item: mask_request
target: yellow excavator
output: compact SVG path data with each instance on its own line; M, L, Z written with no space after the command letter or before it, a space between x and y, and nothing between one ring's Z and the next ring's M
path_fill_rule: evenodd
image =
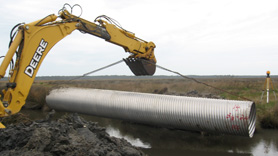
M68 35L69 35L75 30L79 30L80 32L93 35L103 39L108 42L122 47L127 52L131 54L129 57L124 60L131 70L136 76L145 75L153 75L157 66L155 66L156 60L154 54L155 43L145 41L135 36L135 34L124 29L113 19L104 15L98 16L93 23L72 14L72 7L69 11L65 6L59 11L58 16L52 14L42 19L41 19L28 24L20 24L15 27L15 33L11 35L11 40L8 51L4 58L0 67L0 77L3 78L7 69L10 65L8 76L8 82L6 85L6 89L3 90L3 97L1 97L0 106L0 118L14 114L20 111L25 102L40 66L47 54L54 45ZM5 128L5 127L0 121L0 128Z

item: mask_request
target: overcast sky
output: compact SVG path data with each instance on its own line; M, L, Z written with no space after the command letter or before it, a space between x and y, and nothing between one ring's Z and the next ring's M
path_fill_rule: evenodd
M141 38L147 41L153 41L156 45L155 54L159 65L172 69L186 75L264 75L268 69L274 75L278 75L278 0L59 0L13 0L7 1L2 0L0 7L0 56L5 55L8 49L9 35L13 26L21 22L29 23L42 18L53 13L57 15L58 10L62 8L64 3L68 3L72 5L77 3L81 5L83 10L82 18L92 21L98 16L104 14L117 20L126 29L135 33L137 37ZM87 72L117 61L128 56L122 48L90 35L85 35L75 30L73 33L62 40L50 51L41 66L37 76L50 76L81 75ZM94 74L95 75L133 75L128 67L123 63ZM156 75L172 75L174 74L157 69ZM77 7L73 13L78 15L80 12Z

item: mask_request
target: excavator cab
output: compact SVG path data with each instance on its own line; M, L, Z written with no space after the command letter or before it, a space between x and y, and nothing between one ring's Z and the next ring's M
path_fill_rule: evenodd
M149 60L137 58L127 58L123 60L125 61L125 62L129 67L131 71L132 71L134 75L139 76L143 76L148 75L152 76L155 72L156 71L156 67L155 63L157 63L153 60Z

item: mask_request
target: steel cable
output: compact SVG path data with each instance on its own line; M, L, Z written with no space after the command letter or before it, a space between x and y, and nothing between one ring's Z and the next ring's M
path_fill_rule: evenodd
M193 78L191 78L180 73L166 68L161 66L149 61L142 59L141 60L156 66L157 67L163 70L176 74L186 79L188 79L200 84L204 85L208 87L210 87L214 89L218 90L222 92L228 93L229 94L240 98L248 101L253 101L245 97L238 95L232 93L223 89L213 86L203 82L197 80Z
M178 75L186 79L188 79L200 84L207 86L220 91L240 98L248 101L253 101L245 97L238 95L235 94L223 89L216 87L200 81L194 78L191 78L180 73L176 71L171 70L169 69L156 64L157 63L154 63L144 59L140 59L140 60L156 66L156 67L161 69ZM68 81L71 81L84 77L88 75L102 70L110 67L120 63L123 62L123 59L121 60L108 65L92 71L84 74L81 76L79 76Z
M86 76L93 73L100 71L115 65L120 63L124 61L125 60L121 60L119 61L118 61L103 67L97 69L84 74L81 76L79 76L69 80L70 81L72 81Z

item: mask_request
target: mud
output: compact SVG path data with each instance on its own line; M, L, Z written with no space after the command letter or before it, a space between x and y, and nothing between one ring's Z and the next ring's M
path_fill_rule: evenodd
M90 122L85 120L76 114L68 114L56 120L52 120L51 117L54 112L51 112L45 119L36 121L29 120L23 117L25 120L17 124L9 124L6 129L0 129L0 149L1 155L18 156L34 155L39 156L65 155L70 156L82 155L95 156L144 156L145 154L138 148L134 147L124 139L119 139L114 137L110 137L105 131L105 128L98 126L98 124L94 122Z

